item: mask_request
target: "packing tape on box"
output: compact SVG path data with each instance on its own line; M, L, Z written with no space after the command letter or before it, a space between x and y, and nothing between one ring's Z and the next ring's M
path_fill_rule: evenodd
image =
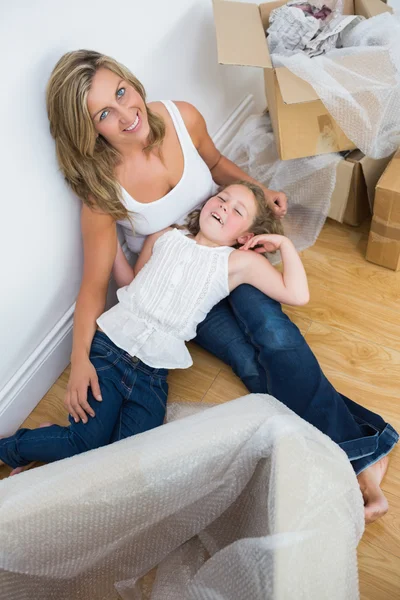
M374 217L371 223L370 233L375 234L383 238L387 238L387 241L400 241L400 225L387 225L386 223L378 221Z

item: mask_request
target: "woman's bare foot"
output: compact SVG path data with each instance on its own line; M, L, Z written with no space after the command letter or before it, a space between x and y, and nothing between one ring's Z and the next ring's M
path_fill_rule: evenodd
M374 464L360 473L357 477L364 501L364 512L366 524L372 523L387 513L388 509L388 502L381 489L380 484L387 470L389 459L385 456Z
M35 465L37 461L34 461L22 467L18 467L12 470L9 476L13 476L30 469L31 468ZM46 422L39 425L39 428L48 427L53 425L54 424L50 422Z

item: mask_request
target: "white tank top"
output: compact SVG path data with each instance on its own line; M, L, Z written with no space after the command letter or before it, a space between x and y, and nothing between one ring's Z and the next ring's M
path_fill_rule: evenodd
M204 319L213 306L230 294L228 280L228 260L233 248L224 246L215 248L200 245L179 230L173 229L159 237L153 247L152 256L129 286L119 289L117 293L119 303L98 318L97 323L107 336L119 347L154 368L186 368L192 365L192 360L184 342L195 337L197 325Z
M128 211L133 212L133 221L135 232L133 233L131 223L127 220L117 221L123 230L127 244L132 252L139 253L143 245L146 236L161 230L174 224L183 224L188 214L215 193L216 186L213 181L210 170L196 149L187 130L179 110L172 101L163 101L173 121L181 147L184 160L184 168L182 177L175 187L160 199L149 203L138 202L131 197L126 190L122 187L122 199Z

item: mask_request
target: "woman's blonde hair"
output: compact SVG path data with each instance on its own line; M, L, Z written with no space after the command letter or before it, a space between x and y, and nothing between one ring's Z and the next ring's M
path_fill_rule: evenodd
M56 143L56 150L58 162L67 182L78 197L91 208L95 206L103 212L110 214L116 220L129 218L129 214L121 200L121 188L115 176L115 168L121 159L120 154L102 136L97 134L87 106L87 100L93 77L99 68L107 68L132 85L145 103L150 130L146 152L155 147L160 147L165 135L165 122L150 110L146 103L146 94L143 86L129 70L112 58L94 51L78 50L64 54L54 68L48 83L46 100L51 133Z
M249 230L255 235L268 234L276 234L283 235L284 232L282 223L275 215L271 207L267 204L264 193L260 186L250 182L242 180L238 180L228 185L220 188L220 192L233 185L242 185L251 191L256 201L257 209L256 216ZM191 212L188 216L184 227L194 236L198 234L200 230L200 214L205 202L201 208ZM233 248L239 248L241 244L236 244Z

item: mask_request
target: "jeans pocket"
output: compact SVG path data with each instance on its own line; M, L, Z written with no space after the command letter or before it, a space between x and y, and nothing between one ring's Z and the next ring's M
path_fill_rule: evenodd
M98 373L98 371L103 371L112 367L117 363L121 355L122 351L120 352L98 339L94 339L90 351L89 358Z

